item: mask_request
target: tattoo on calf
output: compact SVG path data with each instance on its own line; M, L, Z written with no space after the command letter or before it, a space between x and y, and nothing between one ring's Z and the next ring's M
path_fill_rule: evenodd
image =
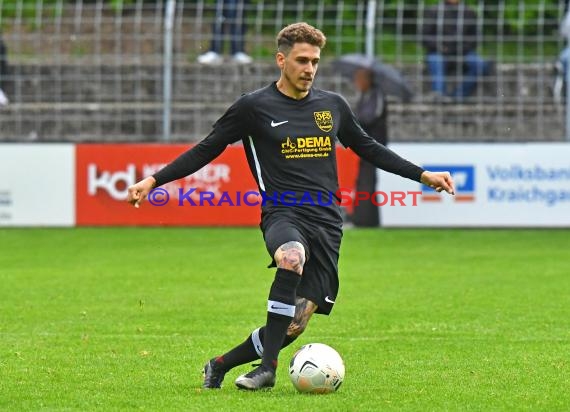
M290 336L298 337L305 329L312 315L315 311L317 309L317 305L305 298L298 297L296 300L296 308L294 317L290 324L288 328L287 334Z

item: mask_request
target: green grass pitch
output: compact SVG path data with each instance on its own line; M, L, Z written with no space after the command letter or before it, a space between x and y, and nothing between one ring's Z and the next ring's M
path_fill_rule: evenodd
M265 268L269 261L258 229L133 228L129 229L0 229L0 411L74 410L349 411L405 410L414 411L570 410L570 230L346 230L341 253L341 291L331 317L315 316L301 339L281 353L277 385L271 392L253 393L236 391L232 381L251 366L231 370L221 391L201 391L201 368L207 359L242 341L252 329L265 321L266 297L274 272ZM287 378L287 364L296 347L308 342L324 342L336 348L344 358L347 371L345 382L337 394L322 396L297 394Z

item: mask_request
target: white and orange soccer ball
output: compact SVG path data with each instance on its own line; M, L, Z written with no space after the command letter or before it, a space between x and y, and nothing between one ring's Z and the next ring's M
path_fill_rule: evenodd
M327 345L319 343L313 343L302 346L293 356L290 362L289 369L289 375L295 388L301 392L308 393L328 393L335 392L341 385L344 379L345 373L345 368L343 360L336 350Z

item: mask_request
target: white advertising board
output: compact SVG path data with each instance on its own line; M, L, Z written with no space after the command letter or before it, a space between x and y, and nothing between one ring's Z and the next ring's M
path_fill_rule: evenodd
M394 191L419 191L414 207L412 195L406 198L406 205L387 205L381 208L382 226L390 227L570 227L570 144L561 143L523 144L394 144L389 147L404 157L431 171L447 170L451 172L456 184L456 196L440 194L418 183L380 171L378 190L388 193Z
M0 144L0 226L71 226L75 224L75 147L71 144Z

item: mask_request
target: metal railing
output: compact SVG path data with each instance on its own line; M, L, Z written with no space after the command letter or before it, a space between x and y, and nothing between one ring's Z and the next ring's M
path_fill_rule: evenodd
M216 1L92 1L37 1L15 0L0 2L2 35L8 50L9 72L2 75L0 85L11 102L0 109L0 141L161 141L193 141L201 139L229 104L243 92L260 87L276 79L279 74L273 63L275 33L286 24L303 20L323 29L328 38L316 86L342 92L351 102L356 95L350 83L333 72L330 66L332 58L351 52L370 52L403 72L416 94L411 103L390 102L390 133L393 141L500 141L565 140L564 92L555 88L557 56L565 44L557 29L564 13L564 3L544 0L509 2L467 1L477 13L477 37L479 53L494 63L495 71L481 81L474 95L461 104L434 101L430 92L430 79L425 68L425 51L421 44L424 11L435 1L380 0L372 2L341 0L292 1L249 0L244 4L245 51L254 58L252 64L240 65L233 62L226 48L223 64L214 67L198 64L196 58L208 49L216 16ZM171 27L168 23L169 4L172 12ZM373 4L374 16L371 21L369 5ZM232 35L225 34L227 49ZM366 39L372 28L375 36Z

